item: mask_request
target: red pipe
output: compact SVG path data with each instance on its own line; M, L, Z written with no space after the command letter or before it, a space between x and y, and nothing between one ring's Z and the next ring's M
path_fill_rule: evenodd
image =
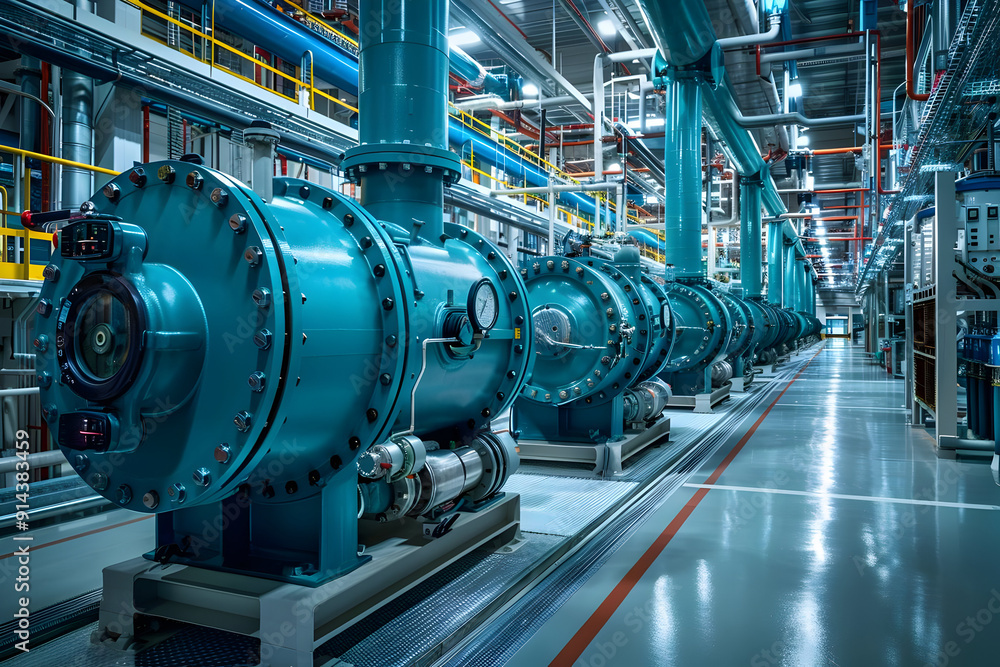
M905 75L906 89L907 96L911 99L917 101L928 101L930 94L919 94L915 92L914 84L912 75L915 62L914 43L914 4L913 0L907 0L905 49L906 55L906 71Z

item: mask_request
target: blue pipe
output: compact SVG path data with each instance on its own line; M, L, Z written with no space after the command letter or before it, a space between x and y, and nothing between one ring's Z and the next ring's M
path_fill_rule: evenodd
M358 89L358 65L356 55L345 51L343 46L305 29L290 17L264 1L242 0L214 0L214 18L216 25L237 34L258 46L286 60L298 63L307 50L312 52L315 72L322 79L351 94L356 94ZM472 58L457 48L450 48L450 70L459 77L485 92L500 95L506 99L510 98L508 82L489 74ZM185 7L212 16L212 0L177 0Z
M215 0L215 20L218 25L233 30L261 47L285 59L296 61L307 51L312 51L315 75L355 95L358 91L358 63L352 55L344 53L339 46L293 23L281 13L267 5L241 0ZM455 118L449 118L449 143L456 149L470 143L476 158L523 180L530 186L543 186L548 184L548 174L482 135L468 128ZM562 204L589 215L596 215L595 199L579 193L560 193L559 200ZM450 49L452 71L464 79L472 75L470 62L478 67L477 63L458 49ZM495 93L506 86L494 77L487 76L485 85ZM204 11L202 3L195 0L178 0L183 4L198 11Z
M470 143L475 158L500 169L508 174L524 179L530 186L544 186L548 184L548 174L537 166L523 159L474 130L467 127L452 116L449 120L449 141L453 147L463 147ZM595 199L580 193L567 192L559 194L559 201L586 214L596 215Z

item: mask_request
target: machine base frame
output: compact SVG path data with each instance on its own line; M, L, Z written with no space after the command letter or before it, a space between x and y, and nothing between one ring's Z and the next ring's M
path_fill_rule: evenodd
M700 393L693 396L687 396L674 394L668 402L666 407L671 408L693 409L694 413L707 414L713 414L714 408L729 397L731 392L731 384L728 380L722 387L714 390L710 393Z
M572 442L547 442L536 440L519 440L519 457L524 460L549 461L592 464L596 474L610 473L622 474L624 461L651 446L658 445L669 440L670 426L670 419L662 416L651 426L642 430L634 429L627 429L623 439L613 442L587 444Z
M312 587L182 565L161 565L139 557L105 568L98 627L90 641L123 650L138 652L165 638L148 620L163 618L261 638L259 665L273 667L314 667L313 651L341 631L470 552L488 544L499 547L519 537L520 496L509 493L479 512L460 512L450 531L435 539L425 537L437 525L409 520L402 532L397 521L389 531L384 524L365 522L360 535L372 560L348 574L318 587Z

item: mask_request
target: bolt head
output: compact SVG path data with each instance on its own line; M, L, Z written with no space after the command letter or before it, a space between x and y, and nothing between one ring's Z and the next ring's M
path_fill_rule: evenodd
M234 417L234 423L239 431L244 433L250 430L252 423L252 416L249 412L244 410L237 413Z
M262 329L255 334L253 339L255 344L259 349L264 350L269 349L272 343L273 335L268 329Z
M155 509L159 504L159 498L158 493L154 490L150 490L143 495L142 500L144 506L149 509Z
M72 462L72 467L79 473L84 472L89 466L89 458L84 454L78 454L73 457Z
M262 262L263 254L260 248L256 246L249 246L244 253L244 258L251 267L256 267Z
M259 393L263 391L265 387L265 374L261 371L256 371L251 373L248 379L248 383L253 392Z
M241 234L246 232L248 224L248 220L245 215L237 213L232 215L229 219L229 225L232 231L236 234Z
M221 208L227 205L229 197L229 195L227 191L221 188L214 188L210 196L211 201L218 207Z
M120 189L118 185L112 182L105 185L102 190L103 195L112 203L116 203L120 197Z
M95 490L100 491L104 491L107 487L109 483L109 480L107 476L101 473L95 473L91 478L91 485Z
M128 177L130 181L135 187L140 188L146 184L147 178L142 167L136 167L130 172Z
M214 459L220 463L228 463L231 457L231 447L227 444L223 443L216 447L214 451Z
M193 480L198 486L206 487L211 484L211 472L208 468L202 467L195 470L192 475Z
M199 171L191 171L186 178L186 183L188 187L194 190L200 190L204 184L204 178Z
M127 505L132 499L132 490L128 485L122 484L116 491L116 501L122 505Z
M178 504L183 503L186 498L186 489L182 483L173 483L168 489L168 495L170 498L171 502Z
M157 173L158 178L163 182L167 184L173 183L175 179L176 173L174 168L167 164L159 166Z
M270 306L272 300L271 297L271 291L265 287L257 287L252 294L252 301L260 308L266 308Z
M48 264L43 270L42 274L44 279L54 283L58 281L61 273L59 267L53 264Z

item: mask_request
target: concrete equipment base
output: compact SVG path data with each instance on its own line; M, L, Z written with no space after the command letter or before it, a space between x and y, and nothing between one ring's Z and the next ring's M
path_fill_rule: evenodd
M703 393L692 396L685 396L674 394L668 402L666 407L675 408L693 409L695 413L709 414L713 413L715 407L730 396L731 388L731 384L728 380L723 386L709 393Z
M140 557L103 569L104 586L98 626L90 641L137 653L165 638L160 619L189 623L260 638L260 667L315 667L313 651L333 636L473 550L487 545L496 549L518 537L520 518L520 496L508 493L479 512L459 512L449 532L438 538L425 537L438 524L409 520L384 524L362 521L359 538L371 560L349 573L315 588L183 565L161 565ZM344 664L335 659L323 665Z
M579 463L593 465L595 473L622 474L624 461L650 446L662 444L669 439L670 419L661 416L652 426L642 429L627 429L622 440L602 443L549 442L534 440L520 440L518 444L519 456L523 460L549 461Z

